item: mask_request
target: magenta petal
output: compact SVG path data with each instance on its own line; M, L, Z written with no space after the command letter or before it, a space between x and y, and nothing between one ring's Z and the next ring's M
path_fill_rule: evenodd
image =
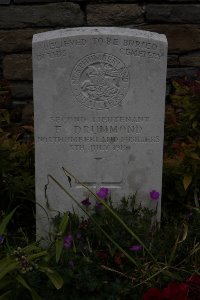
M95 207L96 210L99 211L103 209L104 208L102 204L98 202L96 202Z
M129 249L132 251L138 251L142 250L143 247L140 245L132 245Z
M160 193L158 191L154 190L153 190L148 194L150 194L150 198L153 200L158 200L160 196Z
M96 192L96 194L99 198L104 199L108 196L109 192L109 189L107 188L101 187L103 188L98 189L100 190Z
M91 201L90 203L89 198L87 198L81 201L81 202L84 206L88 206L91 205Z
M71 247L73 240L73 236L70 234L64 237L64 246L67 250L68 249Z

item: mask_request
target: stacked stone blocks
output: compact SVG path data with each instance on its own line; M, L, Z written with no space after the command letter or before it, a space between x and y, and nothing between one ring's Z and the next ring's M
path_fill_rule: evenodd
M26 111L29 106L31 110L32 97L32 77L31 44L33 34L46 31L70 27L93 26L123 26L162 33L166 34L169 44L168 69L168 79L183 75L190 75L198 72L200 65L200 0L188 1L190 0L148 0L144 1L130 0L72 0L68 1L38 0L0 0L0 78L8 80L11 90L14 103ZM22 113L22 122L24 117Z

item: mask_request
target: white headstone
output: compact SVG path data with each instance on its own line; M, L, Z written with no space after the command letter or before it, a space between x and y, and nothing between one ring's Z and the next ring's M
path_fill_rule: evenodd
M49 184L47 193L50 209L46 207L45 188L47 181L47 174L51 174L69 189L80 201L87 197L87 191L79 184L73 183L71 188L62 170L63 166L94 191L102 187L109 188L113 202L117 202L124 196L137 193L137 202L148 207L151 203L149 192L156 189L161 195L162 175L163 138L167 52L167 41L165 35L125 28L91 28L64 29L34 35L33 40L34 97L35 123L36 179L36 199L40 206L37 206L37 233L38 237L46 235L49 230L47 217L44 208L50 217L58 211L62 212L68 210L72 211L74 204L53 181ZM158 219L160 218L161 204L159 200L158 205Z

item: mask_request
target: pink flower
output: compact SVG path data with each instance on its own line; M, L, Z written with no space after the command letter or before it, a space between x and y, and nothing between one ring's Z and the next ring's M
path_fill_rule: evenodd
M64 237L64 245L65 249L69 249L72 245L73 240L73 236L70 234Z
M82 205L83 205L87 207L92 204L91 203L89 200L89 198L87 198L81 201Z
M163 289L163 293L165 298L171 300L187 300L188 298L189 286L187 284L183 283L170 282L167 287Z
M132 245L129 249L132 251L138 251L142 250L142 246L140 245Z
M143 296L143 300L163 300L165 299L163 295L163 293L160 289L156 288L150 288Z
M100 190L96 192L96 195L103 200L107 197L109 193L109 189L104 187L103 187L99 189Z
M151 199L157 201L159 199L160 195L160 193L158 191L154 190L152 190L149 194Z
M200 288L200 276L195 274L191 276L187 279L187 281L185 282L190 283L194 283L199 285Z
M99 212L103 210L104 208L102 204L98 202L96 202L95 206L95 210Z

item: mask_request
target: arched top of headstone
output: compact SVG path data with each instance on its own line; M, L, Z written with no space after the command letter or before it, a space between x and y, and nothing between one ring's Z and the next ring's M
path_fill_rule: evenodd
M81 36L88 35L124 35L132 37L133 36L140 38L152 39L166 43L167 43L166 35L153 32L135 29L122 27L77 27L75 28L71 28L56 30L49 31L36 34L33 37L33 43L39 42L41 41L66 37L81 35Z

